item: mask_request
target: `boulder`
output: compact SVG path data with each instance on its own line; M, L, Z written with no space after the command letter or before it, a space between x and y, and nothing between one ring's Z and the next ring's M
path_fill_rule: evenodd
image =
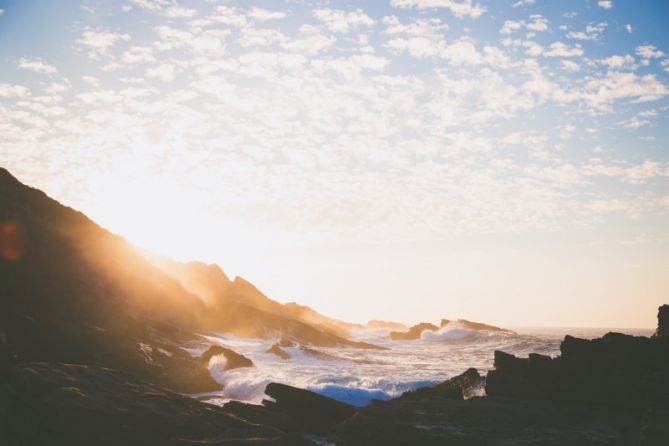
M266 388L265 393L275 401L264 400L263 405L270 410L284 414L316 429L327 427L351 418L357 411L355 407L309 391L278 383L269 383Z
M484 379L475 368L470 368L460 375L458 375L433 387L427 387L405 392L398 399L417 400L436 397L459 400L463 400L476 394L476 389L482 387L484 383Z

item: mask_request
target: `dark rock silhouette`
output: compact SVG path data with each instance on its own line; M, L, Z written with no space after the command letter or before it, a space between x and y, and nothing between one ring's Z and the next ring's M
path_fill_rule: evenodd
M388 336L393 340L415 340L420 338L423 331L435 331L440 328L435 325L430 323L426 323L422 322L409 328L408 332L401 332L391 331Z
M439 395L445 398L463 400L476 394L478 390L483 388L485 380L475 368L470 368L462 374L440 383L433 387L428 387L422 388L412 391L406 392L399 397L398 400L409 399L418 399L425 398L432 395Z
M121 238L100 227L82 214L55 201L42 192L22 184L4 169L0 169L0 224L2 228L0 267L0 370L20 362L50 361L118 368L132 372L142 379L180 392L203 392L220 388L210 375L204 363L190 356L181 346L201 340L195 333L212 330L229 331L243 336L274 337L286 335L307 344L330 346L346 345L363 348L377 348L369 344L350 341L320 330L304 322L263 310L282 306L263 295L249 283L240 279L231 282L219 267L193 262L180 269L178 262L172 262L171 268L180 270L189 280L182 279L188 286L218 290L206 299L186 290L180 280L149 262L144 254Z
M223 370L228 370L236 368L247 367L253 367L254 365L250 359L228 348L217 345L215 345L208 348L200 357L200 359L203 363L208 364L213 356L214 357L220 355L226 358L226 364Z
M665 339L669 338L669 305L666 304L659 307L657 316L658 320L658 325L654 337L658 338Z
M291 444L295 439L281 430L247 421L216 406L209 405L136 379L133 375L120 371L91 366L50 363L30 363L15 366L0 382L0 444L8 446L21 445L177 445L249 440Z
M23 185L4 169L0 169L0 224L20 226L23 240L21 253L11 258L0 257L0 327L4 368L18 362L53 361L121 368L161 386L185 392L197 392L215 389L219 387L202 364L179 347L195 338L194 331L203 326L208 311L201 300L187 293L177 281L152 266L129 243L98 226L82 214L58 203L39 191Z
M270 383L264 392L276 401L263 400L263 406L271 410L290 416L298 421L317 429L331 426L350 418L356 413L355 407L323 396L309 391L277 383Z
M519 398L588 402L630 407L643 407L650 395L666 386L657 387L658 375L669 379L669 361L666 344L657 339L631 336L618 333L609 333L601 338L588 340L566 336L560 347L561 355L553 359L545 356L533 354L526 358L519 358L503 352L495 352L495 369L487 374L486 393L492 396L508 396Z

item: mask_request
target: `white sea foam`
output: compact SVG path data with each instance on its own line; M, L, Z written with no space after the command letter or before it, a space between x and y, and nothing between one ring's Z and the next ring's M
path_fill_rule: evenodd
M470 367L475 367L484 373L493 366L494 350L502 350L521 356L534 352L555 356L559 353L559 345L566 331L544 334L534 331L515 335L492 332L478 332L466 329L453 322L434 333L424 333L421 339L414 341L393 341L366 333L360 337L390 350L372 350L349 348L312 348L329 356L324 357L308 353L297 347L284 348L292 358L285 360L266 351L275 341L239 338L228 334L207 337L198 345L190 345L187 350L194 356L200 355L212 344L224 345L254 360L254 367L225 370L225 360L220 357L211 358L210 373L221 386L221 390L209 396L209 401L215 404L223 404L230 400L258 403L265 398L264 391L269 382L278 382L313 391L332 398L358 406L364 406L374 399L384 400L396 397L409 390L433 385L461 373ZM589 332L571 330L577 334L599 336L605 331Z

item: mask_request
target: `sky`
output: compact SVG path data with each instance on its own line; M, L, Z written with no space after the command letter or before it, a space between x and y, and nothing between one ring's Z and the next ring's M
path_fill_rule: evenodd
M184 261L196 259L219 264L231 276L243 276L279 302L298 301L334 317L356 322L374 318L411 323L463 318L511 326L655 327L657 306L669 300L669 2L662 0L390 0L368 1L65 0L56 2L0 1L0 163L24 182L39 188L146 250Z

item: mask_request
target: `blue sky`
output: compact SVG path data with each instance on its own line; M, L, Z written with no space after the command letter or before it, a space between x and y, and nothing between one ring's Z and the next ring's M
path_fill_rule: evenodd
M41 188L147 249L183 260L196 258L218 263L231 274L243 275L280 300L296 300L343 319L388 318L407 322L444 317L464 317L506 324L653 326L654 308L665 300L669 285L669 160L667 143L669 103L669 3L662 1L544 1L395 0L367 2L311 1L198 1L154 0L37 2L0 1L0 162L24 181Z

